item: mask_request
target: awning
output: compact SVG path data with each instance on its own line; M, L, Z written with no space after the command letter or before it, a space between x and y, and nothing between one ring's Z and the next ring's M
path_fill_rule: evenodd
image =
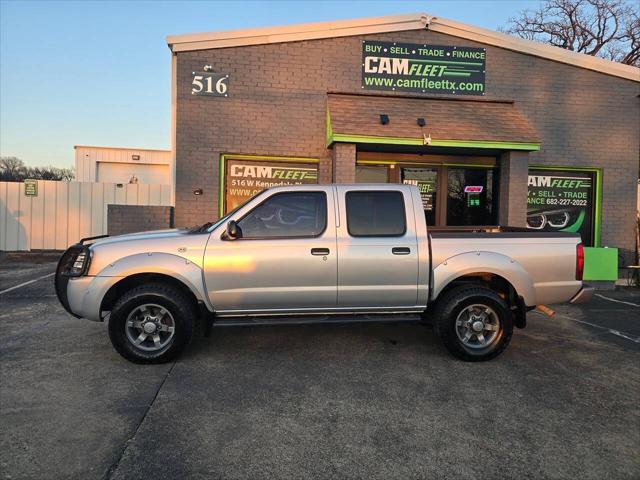
M540 147L539 137L525 116L512 102L480 100L444 99L429 99L371 95L328 94L327 129L327 147L336 142L378 144L385 144L484 149L537 151ZM383 114L388 116L389 122L383 126L380 118ZM426 125L421 128L417 123L417 118L424 118Z

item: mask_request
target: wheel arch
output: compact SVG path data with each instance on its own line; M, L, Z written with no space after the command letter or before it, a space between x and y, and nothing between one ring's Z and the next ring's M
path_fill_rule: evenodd
M194 263L182 257L172 254L151 252L143 254L136 254L121 258L105 267L98 273L97 277L121 277L106 292L101 301L101 311L109 310L119 295L127 289L151 281L172 285L186 293L190 298L194 298L196 302L204 305L211 313L213 309L210 303L204 282L202 269Z
M192 300L195 306L201 301L187 284L179 279L167 274L155 272L143 272L127 276L119 280L108 289L101 302L100 311L110 311L118 299L127 291L137 286L152 283L158 283L171 286L179 290Z
M535 305L535 292L533 282L527 271L516 261L504 255L491 252L474 252L457 255L446 260L436 267L433 274L434 284L432 302L436 303L450 290L466 283L480 285L497 292L507 303L512 312L514 324L523 329L526 325L526 313L530 306Z
M433 286L431 300L435 301L446 291L458 284L475 280L486 285L497 287L512 288L517 297L521 297L526 305L535 305L535 291L532 279L529 274L516 260L501 254L493 252L479 252L465 253L450 257L439 264L433 271Z

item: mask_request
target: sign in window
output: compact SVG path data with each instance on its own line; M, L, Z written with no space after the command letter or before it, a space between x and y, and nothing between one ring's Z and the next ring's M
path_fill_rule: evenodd
M402 178L402 183L417 186L420 192L424 212L427 225L432 226L436 224L437 183L437 170L434 168L402 168L401 172Z
M278 162L244 160L240 158L226 160L225 185L225 213L229 212L249 199L267 188L278 186L312 184L318 184L318 169L316 164L302 164Z
M527 228L544 231L560 231L580 233L584 244L592 247L594 243L593 230L594 226L595 198L595 172L589 172L539 169L531 168L528 174Z

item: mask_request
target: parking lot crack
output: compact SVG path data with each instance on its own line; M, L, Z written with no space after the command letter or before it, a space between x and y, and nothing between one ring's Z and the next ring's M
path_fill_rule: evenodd
M129 447L135 439L139 430L145 421L158 396L166 381L170 375L177 362L173 362L171 366L158 386L151 401L147 407L142 417L129 437L124 443L118 457L115 461L109 468L103 478L106 480L110 480L117 470Z

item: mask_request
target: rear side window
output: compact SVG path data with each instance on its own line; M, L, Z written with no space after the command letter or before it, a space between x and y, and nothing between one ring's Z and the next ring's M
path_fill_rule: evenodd
M326 227L327 215L327 204L325 192L287 192L285 193L275 194L256 207L237 223L244 239L278 237L316 237L323 233Z
M403 236L406 230L405 210L402 192L393 191L351 191L346 193L346 202L347 224L349 234L354 237L379 236Z

